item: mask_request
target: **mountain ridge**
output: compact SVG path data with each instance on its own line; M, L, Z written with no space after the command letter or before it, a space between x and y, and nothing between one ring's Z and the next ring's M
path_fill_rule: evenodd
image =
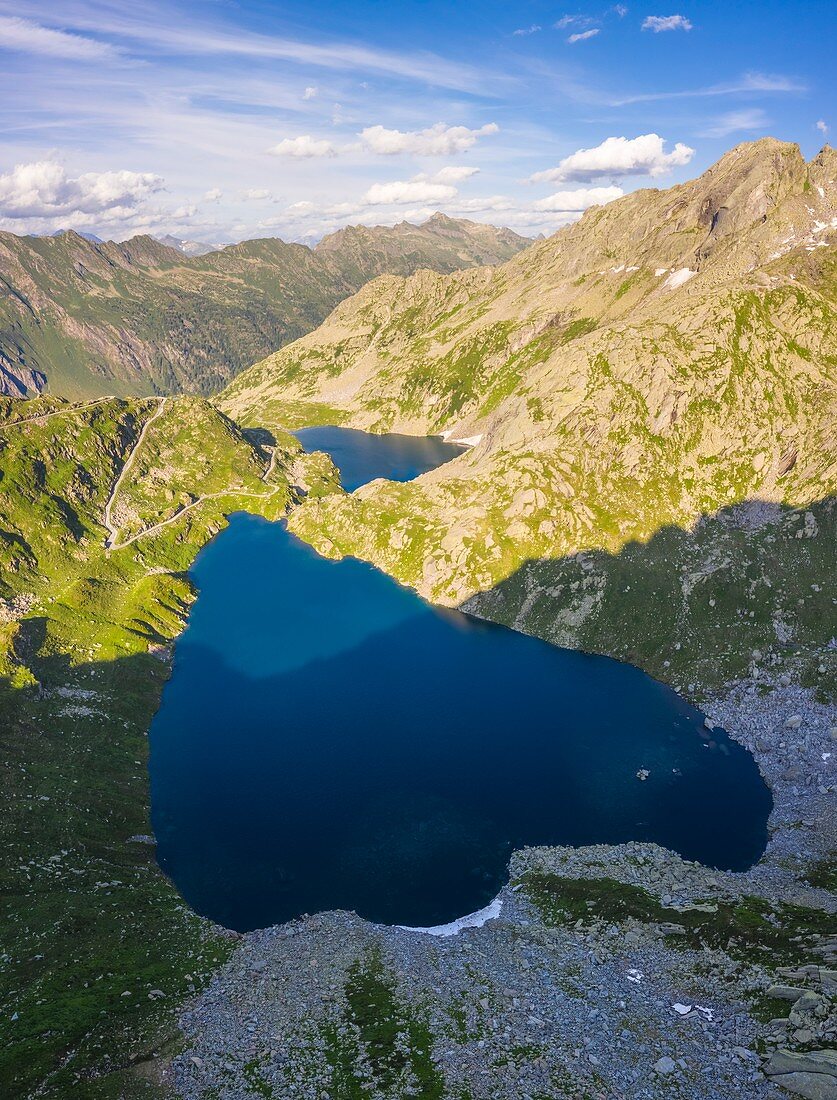
M443 434L474 443L466 454L404 486L376 482L347 497L335 496L299 510L290 525L323 552L365 557L434 601L483 611L569 647L592 643L600 651L623 657L634 648L627 637L593 629L611 571L601 566L578 588L584 554L615 554L634 541L644 543L662 528L689 530L702 518L751 499L813 512L837 490L837 421L835 249L837 206L833 150L827 147L807 165L796 146L768 139L735 147L701 177L670 189L640 191L588 212L577 222L497 267L442 276L424 271L403 280L384 275L339 306L319 329L239 375L217 401L224 411L244 424L338 422L369 430ZM713 687L746 669L743 635L714 671L700 661L700 616L672 663L676 626L689 619L690 594L677 584L681 610L642 653L641 666L671 682L675 667ZM565 608L547 596L556 586L554 561L563 560L579 595ZM685 551L684 569L701 570L704 551L697 544ZM486 596L517 576L522 580L514 598ZM816 529L831 530L832 511L825 505ZM672 578L660 574L658 589L672 593ZM809 654L815 665L825 638L819 637Z
M425 265L451 271L463 266L504 258L530 243L525 237L458 222L462 229L453 243L436 230L414 226L401 230L381 227L334 241L320 251L274 238L256 239L191 257L145 233L123 242L92 242L70 230L56 237L20 237L0 231L0 393L18 396L48 388L58 395L77 399L114 393L123 396L192 391L209 394L263 354L311 330L340 300L383 271L411 272ZM493 233L497 237L493 253L487 245ZM407 237L412 244L409 252L401 245Z

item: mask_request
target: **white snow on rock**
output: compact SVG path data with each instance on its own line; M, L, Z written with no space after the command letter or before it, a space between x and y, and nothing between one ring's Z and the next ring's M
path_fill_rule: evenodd
M453 438L453 430L446 430L441 433L441 438L447 442L455 443L471 447L475 446L484 438L482 434L466 437Z
M668 272L668 268L663 267L656 269L654 273L655 277L660 277Z
M481 910L464 916L452 922L442 925L427 927L397 926L400 930L422 933L428 935L442 937L449 937L457 934L464 929L481 927L489 920L496 919L500 914L502 906L502 900L498 897Z
M681 268L671 273L665 281L663 285L664 288L674 289L680 287L691 279L697 272L687 268Z

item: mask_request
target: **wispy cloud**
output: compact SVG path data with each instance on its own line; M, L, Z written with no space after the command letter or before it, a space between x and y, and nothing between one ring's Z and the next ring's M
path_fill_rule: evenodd
M596 21L593 17L576 14L565 14L553 24L555 29L562 30L574 26L582 28L594 25Z
M88 37L46 27L27 19L0 15L0 49L77 61L104 61L121 59L123 52L113 45Z
M599 34L600 32L599 28L589 29L589 30L572 34L567 38L567 42L571 44L590 39Z
M647 16L642 23L642 30L650 30L654 33L658 33L678 30L689 31L693 29L693 26L689 19L684 16L679 14L668 16Z
M817 130L821 132L823 135L827 135L829 131L829 127L823 119L819 119L815 125Z
M536 24L533 24L527 28L521 28L517 29L512 32L513 36L528 36L541 31L542 27Z
M176 14L168 7L149 3L135 6L68 7L61 12L62 24L120 40L119 46L109 47L114 52L131 49L146 54L176 53L183 56L226 56L278 60L335 70L349 70L385 74L391 77L416 80L432 85L460 90L474 90L489 83L487 76L469 64L451 61L432 53L400 52L347 42L318 43L243 30L238 27L220 24L205 24L184 16L182 10ZM71 39L79 36L32 24L47 34ZM26 25L28 20L15 20Z
M684 90L642 93L610 100L609 106L622 106L645 102L662 101L671 99L712 97L754 92L783 94L788 93L801 93L807 91L807 85L797 79L785 76L751 72L745 74L737 81Z
M702 131L700 136L711 137L725 137L734 133L745 132L753 133L767 128L769 121L764 110L760 108L748 108L740 110L728 112L720 116Z

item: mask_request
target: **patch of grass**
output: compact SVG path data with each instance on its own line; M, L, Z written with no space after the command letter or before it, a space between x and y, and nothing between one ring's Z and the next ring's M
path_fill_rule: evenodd
M386 969L378 947L372 947L363 958L356 960L349 969L345 989L346 1007L340 1021L326 1030L327 1055L331 1071L333 1100L366 1100L369 1096L382 1094L393 1099L417 1095L426 1100L440 1100L444 1095L444 1079L432 1059L432 1034L420 1012L405 1005L398 999L394 976ZM367 1067L367 1080L356 1072L359 1066Z
M697 949L704 945L725 950L731 957L775 966L792 964L804 958L807 944L816 936L833 930L833 916L823 910L786 904L774 905L761 898L746 896L735 902L718 901L715 913L692 909L681 912L665 906L645 889L608 878L583 879L567 878L558 875L532 872L521 877L519 881L547 924L560 926L582 921L585 925L598 921L613 923L634 920L646 923L678 924L686 934L669 937L673 946L682 943Z

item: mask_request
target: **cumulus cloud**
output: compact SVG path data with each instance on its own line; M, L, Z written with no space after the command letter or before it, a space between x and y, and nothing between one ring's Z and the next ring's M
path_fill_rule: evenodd
M623 137L609 137L597 147L579 150L563 159L557 167L537 173L530 177L532 182L542 182L587 181L604 177L623 177L631 175L646 175L656 177L689 163L695 151L682 143L677 143L669 154L664 151L664 139L653 133L630 139Z
M829 127L823 119L819 119L815 124L818 131L820 131L823 135L827 135L829 131Z
M314 86L307 86L304 90L302 98L306 101L316 98L318 94L318 87Z
M222 190L218 188L212 188L204 193L203 198L204 201L215 202L220 200L223 196Z
M332 157L337 155L338 150L330 141L323 139L316 139L309 135L304 135L293 138L284 139L267 151L272 155L297 158Z
M539 32L543 28L539 25L533 24L530 27L517 29L513 31L513 36L527 36Z
M243 190L241 193L242 198L249 201L261 201L271 199L272 195L270 191L266 189L253 188Z
M363 197L364 205L380 205L414 203L431 203L444 202L456 197L458 189L449 185L418 180L396 181L388 183L372 185Z
M50 218L58 215L87 214L131 215L145 199L163 189L163 179L155 174L126 171L113 171L98 173L86 173L74 178L69 176L63 166L51 160L18 165L10 172L0 176L0 213L5 218Z
M716 137L724 137L737 132L752 132L765 129L768 124L767 116L761 108L753 108L728 112L720 116L702 132L701 136Z
M61 58L67 60L92 61L114 60L120 57L121 51L112 45L86 36L52 29L23 18L0 16L0 49Z
M448 126L440 122L429 128L418 131L400 131L378 125L366 128L359 134L364 147L369 152L384 155L410 154L428 156L447 156L463 152L471 148L480 137L496 133L500 128L493 122L476 129L470 129L464 126Z
M690 31L693 25L687 18L678 14L664 17L658 16L647 16L642 23L642 30L650 30L654 33L664 32L677 30Z
M557 192L545 198L535 201L532 205L532 210L547 212L581 212L594 205L602 205L623 196L623 190L617 186L602 187L584 188Z
M587 40L599 34L600 32L598 28L594 28L589 30L572 34L567 38L567 42L571 44L578 43L576 42Z

